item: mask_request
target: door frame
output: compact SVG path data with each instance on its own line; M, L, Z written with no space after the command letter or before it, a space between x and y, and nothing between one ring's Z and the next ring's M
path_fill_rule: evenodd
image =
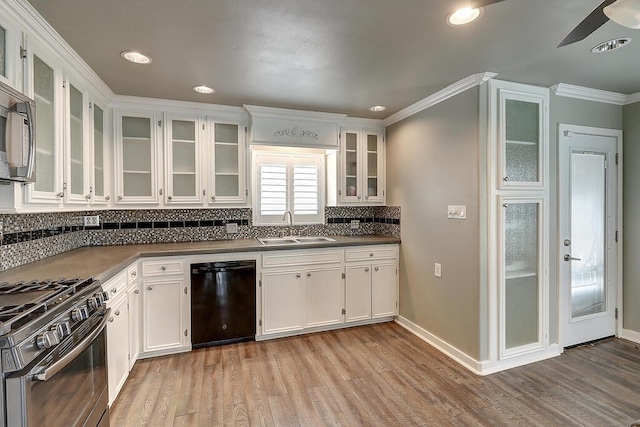
M617 311L617 316L615 320L615 336L620 337L622 332L623 306L623 188L623 134L622 130L565 124L558 124L558 163L557 198L558 202L557 213L558 222L557 227L557 290L558 312L558 340L562 350L564 347L562 329L564 321L561 315L562 302L561 271L563 261L561 257L563 240L560 230L562 229L560 203L562 192L562 178L560 174L560 166L563 161L569 161L563 155L562 142L563 136L568 133L616 138L617 168L616 223L616 230L618 234L617 245L616 276L616 295L615 300Z

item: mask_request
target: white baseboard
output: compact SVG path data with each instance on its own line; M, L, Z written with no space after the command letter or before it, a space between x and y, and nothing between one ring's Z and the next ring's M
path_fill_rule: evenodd
M478 361L421 327L403 317L399 316L396 320L398 324L454 360L472 372L478 375L487 375L520 366L540 361L558 356L562 353L562 349L559 345L554 344L546 348L497 361Z
M416 324L399 315L395 322L440 351L454 360L472 372L479 375L484 375L483 368L483 363L478 361L446 342Z
M636 343L640 343L640 332L633 331L628 329L622 329L621 339L622 338Z
M328 325L308 328L287 331L256 335L255 340L257 341L261 341L307 334L311 333L328 331L349 328L380 323L389 322L394 320L394 316L384 317L385 318L370 319L346 323Z

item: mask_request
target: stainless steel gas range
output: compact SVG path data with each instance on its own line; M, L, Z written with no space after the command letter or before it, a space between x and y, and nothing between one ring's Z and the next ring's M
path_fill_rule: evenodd
M2 386L0 390L2 405L0 409L0 425L9 427L96 426L109 426L105 326L109 313L104 303L107 297L102 291L99 282L91 279L62 279L55 281L41 281L0 284L0 343Z

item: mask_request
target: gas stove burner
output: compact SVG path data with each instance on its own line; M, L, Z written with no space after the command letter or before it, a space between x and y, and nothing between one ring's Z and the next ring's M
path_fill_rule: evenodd
M54 306L63 302L95 282L90 278L86 279L77 278L71 279L62 278L57 280L36 281L0 284L0 336L6 335L12 331L16 330L43 315Z

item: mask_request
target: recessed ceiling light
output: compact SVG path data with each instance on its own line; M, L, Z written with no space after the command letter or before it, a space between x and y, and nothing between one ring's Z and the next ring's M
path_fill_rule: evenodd
M620 48L625 46L631 42L631 38L618 38L601 43L592 48L592 53L602 53L612 51Z
M377 105L369 108L370 111L375 112L381 112L386 110L386 107L381 105Z
M149 64L153 61L150 57L136 51L121 51L121 57L131 62L138 64Z
M215 92L216 91L212 88L205 85L198 85L193 87L193 90L198 93L205 94L210 94Z
M482 16L483 12L483 8L471 8L467 7L467 8L458 9L447 16L446 22L450 25L455 26L459 26L467 24L477 19Z

